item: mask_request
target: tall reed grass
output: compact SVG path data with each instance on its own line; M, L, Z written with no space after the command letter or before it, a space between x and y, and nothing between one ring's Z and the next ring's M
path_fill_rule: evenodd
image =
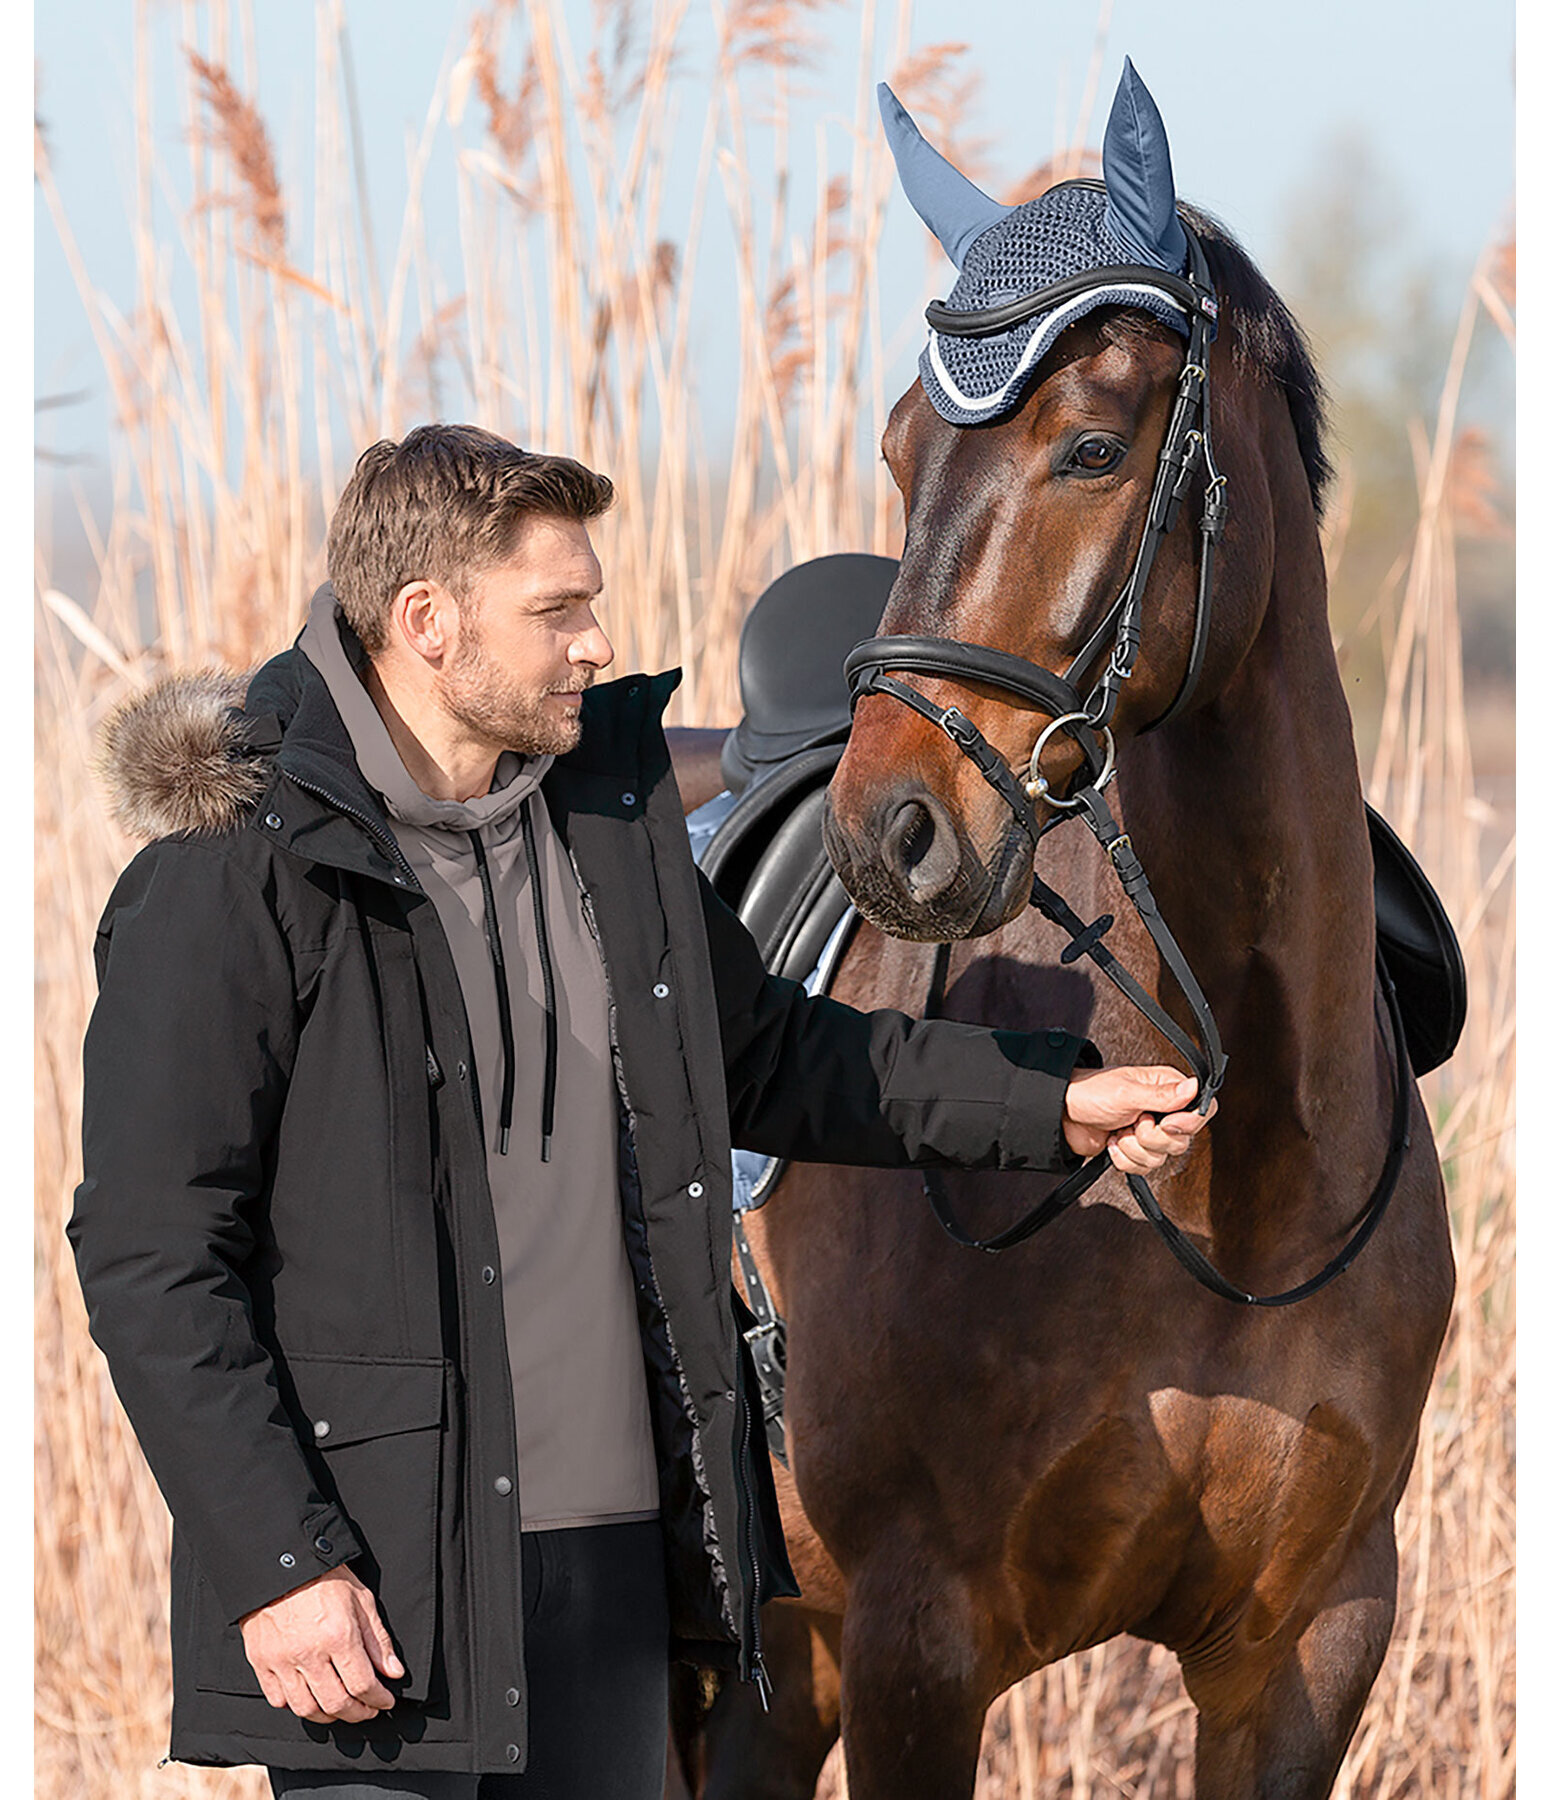
M187 0L157 18L142 0L137 24L134 306L116 308L77 245L41 140L37 176L87 310L118 415L111 508L79 507L93 574L81 592L60 591L49 535L37 544L36 1414L37 1792L54 1800L262 1794L257 1774L157 1766L167 1740L166 1515L90 1342L62 1230L79 1164L79 1045L92 998L91 941L100 904L128 854L90 777L95 732L107 708L169 667L253 664L290 639L321 567L322 525L357 449L428 416L462 416L609 470L622 498L598 530L622 666L685 665L682 723L726 723L736 716L735 636L749 601L779 568L830 549L898 550L899 505L873 452L890 400L884 370L919 318L914 295L884 305L874 273L892 171L873 119L869 75L880 64L941 142L962 133L962 47L910 52L907 4L883 24L865 0L852 118L820 140L815 192L800 204L789 159L790 91L812 46L814 3L738 0L714 8L714 67L702 99L683 71L689 0L656 0L643 27L619 6L608 51L575 45L557 0L481 12L442 72L409 163L409 198L390 247L374 237L342 4L318 0L312 190L305 243L253 90L249 7ZM1458 1302L1401 1516L1402 1603L1394 1645L1339 1782L1339 1796L1506 1796L1514 1783L1512 1604L1514 866L1509 828L1475 796L1452 549L1459 504L1457 393L1480 306L1510 329L1511 290L1485 261L1465 305L1442 405L1420 455L1418 525L1407 574L1368 621L1385 643L1388 687L1370 792L1432 869L1466 946L1473 1008L1459 1056L1426 1086L1448 1171L1459 1268ZM1190 1712L1169 1656L1122 1640L1042 1673L1003 1698L987 1722L980 1792L995 1796L1189 1795ZM738 292L735 414L725 450L709 451L693 384L711 211L728 230ZM170 171L155 156L154 36L172 14L181 39L185 162ZM456 154L457 254L432 257L422 194L429 159L450 141ZM1068 148L1022 189L1083 168L1102 33ZM774 126L774 176L756 181L748 134L754 118ZM674 238L663 221L688 168L689 224ZM152 200L163 182L184 196L169 239ZM822 1791L844 1789L837 1755Z

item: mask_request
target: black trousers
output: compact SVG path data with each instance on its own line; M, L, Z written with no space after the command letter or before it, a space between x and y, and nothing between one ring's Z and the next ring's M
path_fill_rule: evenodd
M527 1770L517 1774L353 1770L325 1771L269 1769L275 1796L319 1796L331 1800L387 1800L391 1796L428 1800L662 1800L667 1742L667 1614L662 1538L657 1520L525 1533L521 1536L524 1656L531 1705Z

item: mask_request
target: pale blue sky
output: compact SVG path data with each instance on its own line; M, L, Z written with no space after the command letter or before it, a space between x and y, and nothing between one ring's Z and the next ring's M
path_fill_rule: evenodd
M1504 0L1464 8L1438 0L1215 0L1115 0L1093 137L1096 141L1126 53L1160 101L1181 193L1220 215L1275 281L1289 202L1342 133L1366 136L1395 194L1410 253L1436 264L1451 304L1482 244L1507 216L1513 188L1513 15ZM38 9L34 22L39 98L59 186L92 276L127 308L133 301L128 221L132 188L132 5L129 0L72 0ZM1099 10L1096 0L916 0L912 44L963 41L982 83L974 122L994 144L993 167L1009 181L1051 152L1062 103L1069 121L1081 94ZM464 40L470 7L390 0L346 0L359 74L373 209L381 232L403 209L406 131L419 128L448 44ZM108 411L90 337L52 228L36 206L36 383L44 395L92 389L92 399L43 415L39 437L53 448L105 461ZM308 192L314 0L262 0L255 6L259 101L274 136L283 184L294 201ZM855 85L857 7L839 6L817 15L828 49L809 76L794 135L799 173L817 120L848 117ZM900 198L891 210L881 266L912 303L919 279L919 240ZM165 104L157 135L171 165L185 127L176 108L170 47L177 39L178 8L151 0L169 53L159 75ZM426 195L432 240L454 228L449 158L434 166ZM723 280L731 302L731 266L717 273L714 228L703 253L701 289ZM730 350L731 332L706 342L707 367ZM696 1L693 37L708 42L708 8ZM589 6L567 4L584 38ZM295 220L291 242L308 242L306 220ZM688 66L699 75L709 59L702 51Z

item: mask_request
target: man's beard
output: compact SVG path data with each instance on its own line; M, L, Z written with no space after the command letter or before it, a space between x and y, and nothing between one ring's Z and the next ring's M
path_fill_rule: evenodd
M577 671L569 683L531 693L520 688L506 672L487 657L483 640L473 620L465 613L456 661L443 672L439 695L445 711L492 747L528 755L562 755L578 746L582 729L579 713L556 716L543 705L548 694L579 691L592 684L594 670Z

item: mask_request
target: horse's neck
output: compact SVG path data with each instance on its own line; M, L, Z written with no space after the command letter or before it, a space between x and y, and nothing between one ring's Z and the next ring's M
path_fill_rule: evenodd
M1382 1057L1375 1036L1373 903L1368 845L1351 727L1323 612L1322 583L1315 564L1312 581L1273 596L1259 637L1223 692L1200 711L1128 746L1123 779L1125 820L1162 908L1212 1004L1233 1066L1216 1135L1223 1151L1285 1158L1311 1183L1327 1182L1332 1170L1365 1165L1386 1124L1388 1098L1379 1092Z

